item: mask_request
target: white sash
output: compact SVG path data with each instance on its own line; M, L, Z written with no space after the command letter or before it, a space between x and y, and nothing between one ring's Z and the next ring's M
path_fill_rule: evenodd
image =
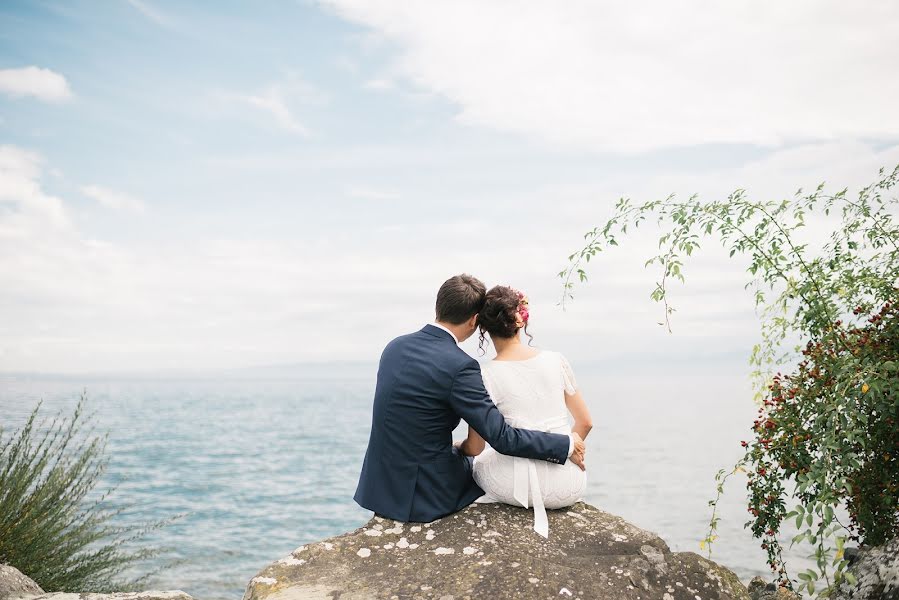
M530 489L534 513L534 530L545 538L548 538L548 520L539 484L535 459L519 457L511 457L513 461L513 496L524 508L528 508L528 487ZM568 414L564 414L540 421L518 417L506 418L507 424L513 427L548 432L560 428L569 429Z

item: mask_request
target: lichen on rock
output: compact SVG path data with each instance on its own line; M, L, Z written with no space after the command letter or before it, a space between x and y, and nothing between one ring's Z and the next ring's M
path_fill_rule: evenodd
M0 565L0 600L193 600L191 596L180 590L168 590L164 591L154 590L135 592L95 593L56 592L46 593L32 580L13 567L6 565Z
M458 512L428 524L407 524L376 517L356 530L304 546L302 565L279 560L262 570L249 584L242 600L291 600L338 597L344 600L379 598L424 598L460 600L486 598L538 598L674 600L749 600L749 593L734 573L691 552L673 553L660 537L583 502L564 509L547 511L550 522L549 540L537 535L532 528L532 513L526 509L497 503L471 505ZM382 533L373 537L371 530Z
M856 552L848 570L855 576L856 583L851 584L846 580L839 586L834 595L834 600L899 600L899 536L881 545L862 549Z

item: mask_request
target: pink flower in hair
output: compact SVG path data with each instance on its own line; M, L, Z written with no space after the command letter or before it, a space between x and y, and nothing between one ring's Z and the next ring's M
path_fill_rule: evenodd
M528 298L523 292L516 290L519 300L518 312L521 316L522 320L525 326L528 321L529 317L528 304Z

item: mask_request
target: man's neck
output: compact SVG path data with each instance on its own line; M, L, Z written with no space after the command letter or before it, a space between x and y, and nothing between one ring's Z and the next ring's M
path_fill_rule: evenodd
M439 325L444 328L451 332L455 339L457 344L464 334L460 326L440 321L435 321L435 324Z

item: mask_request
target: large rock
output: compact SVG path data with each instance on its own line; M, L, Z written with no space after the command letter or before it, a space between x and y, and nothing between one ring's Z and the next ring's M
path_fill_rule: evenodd
M861 549L853 559L849 570L855 576L857 583L852 585L844 581L838 589L833 600L899 600L899 536L884 545Z
M138 592L97 593L75 593L61 592L45 593L39 585L16 569L8 565L0 565L0 600L193 600L191 596L180 590L164 591L158 591L154 590Z
M376 517L354 531L300 547L258 573L248 585L243 600L369 599L375 598L459 600L489 598L528 598L703 600L732 599L749 600L749 593L732 572L691 552L672 553L662 538L583 502L566 509L548 511L550 538L544 539L532 530L532 511L503 504L472 504L459 512L427 524L405 523Z
M38 584L23 574L17 569L9 565L0 564L0 600L6 600L23 596L43 594L44 593Z
M133 592L97 593L86 593L56 592L27 598L27 600L193 600L191 596L184 592L179 590L170 590L166 591L152 590L147 591Z

